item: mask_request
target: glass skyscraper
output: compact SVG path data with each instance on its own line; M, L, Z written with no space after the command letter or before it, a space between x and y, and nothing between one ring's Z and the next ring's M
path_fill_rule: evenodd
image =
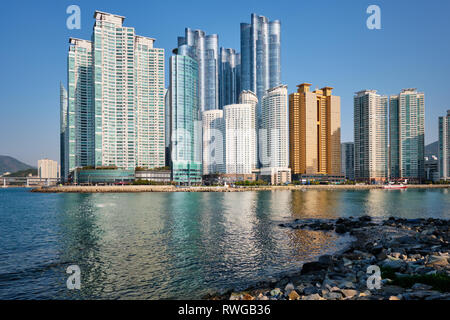
M68 176L68 172L78 167L90 166L93 165L94 158L93 119L94 94L93 85L93 65L92 42L85 40L72 38L68 41L70 42L68 57L68 98L66 140L66 151L68 155L66 171L63 176Z
M251 14L251 23L241 23L241 90L250 90L256 93L259 102L258 107L258 117L261 117L261 106L262 98L268 89L281 85L281 24L279 20L269 21L267 17Z
M390 104L389 108L390 120L390 175L392 179L403 178L410 179L416 181L422 181L425 175L424 160L424 109L425 107L424 94L416 91L416 89L403 89L399 95L390 97Z
M233 49L229 48L221 48L220 51L219 83L219 108L222 109L225 105L238 103L239 96L240 92L240 72L241 68L240 63L240 54Z
M388 96L378 95L376 90L363 90L356 93L354 97L354 172L356 180L370 182L382 182L388 179L389 162L388 149Z
M201 115L199 106L198 89L199 66L196 60L190 55L191 46L183 45L174 50L175 55L170 58L170 85L169 89L171 110L171 150L172 178L175 182L185 184L197 184L201 183L202 177L202 155L201 151L202 137L202 130Z
M439 117L439 173L440 179L446 180L450 180L450 110L447 110L447 115L445 116Z
M66 139L67 119L68 97L67 90L61 82L60 85L60 158L61 174L61 178L65 181L68 177L63 175L66 173L65 167L68 165L67 160L67 153L65 152L67 143Z
M207 35L201 30L192 30L189 28L185 28L185 37L178 37L178 49L182 46L188 46L189 48L183 49L185 54L196 60L198 67L198 101L200 110L202 111L218 109L219 105L219 55L218 36L217 34Z
M76 168L89 166L100 167L116 167L120 169L133 169L137 166L151 168L165 166L164 97L164 50L153 47L155 39L137 36L133 28L123 26L124 17L107 13L96 11L94 15L95 23L91 41L71 38L68 56L68 101L64 152L67 158L67 166L64 166L64 178Z

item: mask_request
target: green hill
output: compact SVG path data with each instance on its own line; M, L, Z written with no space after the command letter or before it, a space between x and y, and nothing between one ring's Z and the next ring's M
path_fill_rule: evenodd
M13 177L26 177L30 175L30 174L33 176L37 176L38 174L38 170L34 168L30 169L22 170L15 172L14 172L8 175L8 176Z
M0 155L0 175L6 172L11 172L11 173L24 170L31 169L35 169L35 168L16 159L12 157L8 156L4 156Z

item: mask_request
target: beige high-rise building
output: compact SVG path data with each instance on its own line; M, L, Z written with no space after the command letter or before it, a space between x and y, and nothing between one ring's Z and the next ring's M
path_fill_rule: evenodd
M38 174L39 178L46 178L55 179L60 178L60 168L57 161L46 159L40 159L42 160L38 160Z
M298 86L298 91L289 95L289 108L290 164L293 175L320 175L320 174L337 176L341 174L340 135L340 97L332 95L332 87L326 87L311 92L310 89L311 84L305 83Z

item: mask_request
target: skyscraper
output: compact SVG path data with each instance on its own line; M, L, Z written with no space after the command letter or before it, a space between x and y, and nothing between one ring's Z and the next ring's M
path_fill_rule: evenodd
M90 166L94 165L94 99L94 91L92 42L80 39L70 38L69 43L70 43L68 55L68 98L66 139L67 153L67 165L64 176L68 176L68 172L78 167Z
M440 179L445 180L450 180L450 110L447 110L447 115L439 117L439 173Z
M363 180L369 182L376 181L383 181L388 179L388 107L387 96L382 96L377 94L376 90L363 90L355 94L354 99L354 128L355 180Z
M225 166L224 143L225 136L224 127L223 110L209 110L202 113L203 131L203 174L205 175L219 173L225 173Z
M261 129L259 137L259 157L262 167L289 168L289 132L288 109L288 100L287 85L280 85L280 86L267 90L266 94L263 96L262 107Z
M253 169L257 167L257 160L256 121L256 114L255 105L250 103L246 103L244 104L235 104L224 106L223 110L224 114L225 142L225 154L226 174L251 174Z
M354 170L354 143L352 142L341 143L341 170L346 179L350 180L354 180L355 179Z
M241 23L241 90L250 90L256 93L259 102L262 102L262 98L268 89L281 85L281 24L279 20L269 21L266 17L253 14L251 16L251 23ZM258 119L261 115L260 104L258 107Z
M68 164L67 161L68 160L66 151L67 147L66 145L67 143L66 139L67 137L66 133L67 125L67 115L68 101L67 90L61 82L60 85L60 154L61 176L62 180L65 181L67 180L66 169L65 169Z
M236 53L234 49L220 48L219 86L219 108L223 108L225 105L237 103L239 98L240 90L240 72L241 68L240 63L240 54Z
M171 147L172 179L178 183L187 184L196 184L201 183L202 175L202 136L198 95L198 81L199 73L198 64L196 60L188 55L189 47L184 45L174 50L175 55L170 58L170 86L169 90L170 94L171 114Z
M298 86L298 92L292 93L289 97L289 110L290 164L293 175L341 175L340 132L340 97L332 95L332 87L326 87L310 92L310 88L311 84L305 83Z
M403 89L399 95L390 97L389 113L390 119L390 157L391 179L404 178L416 181L422 181L425 175L424 166L424 111L425 107L424 94L416 91L416 89Z
M185 28L185 37L178 37L178 47L185 46L189 46L185 50L185 54L196 60L198 64L198 93L199 107L200 111L219 109L219 55L218 36L217 34L207 35L201 30L192 30L189 28Z
M120 169L133 169L137 166L151 168L164 166L165 161L164 104L164 50L153 47L154 39L135 35L134 28L123 26L124 17L107 13L96 11L94 15L95 20L92 41L71 38L68 57L68 80L67 143L68 164L65 168L66 174L78 167L88 166L103 167L116 167Z

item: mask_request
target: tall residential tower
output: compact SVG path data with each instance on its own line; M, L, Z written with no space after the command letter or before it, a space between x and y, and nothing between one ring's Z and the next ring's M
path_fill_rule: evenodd
M207 35L203 30L193 30L189 28L185 28L185 37L178 37L178 48L186 45L185 54L196 60L198 67L198 98L199 108L201 112L208 110L219 109L219 57L218 34Z
M388 179L388 158L388 97L377 94L376 90L363 90L355 94L354 99L354 129L355 179L370 182L381 182Z
M293 175L328 175L341 176L340 131L340 97L332 95L332 87L327 87L311 92L310 89L311 84L304 83L298 86L298 92L292 93L289 97L289 126L290 148L289 152L291 169Z
M450 110L447 110L447 115L445 116L439 117L439 173L440 179L445 180L450 180Z
M389 113L390 119L390 171L391 178L396 179L401 178L421 182L424 178L425 173L424 166L424 132L425 102L424 93L417 92L416 89L403 89L399 95L390 97Z
M262 98L268 89L276 87L281 84L281 24L279 20L269 21L267 17L251 14L251 23L241 23L240 29L241 31L241 90L250 90L256 93L259 103L257 114L259 119L261 116L261 108Z

